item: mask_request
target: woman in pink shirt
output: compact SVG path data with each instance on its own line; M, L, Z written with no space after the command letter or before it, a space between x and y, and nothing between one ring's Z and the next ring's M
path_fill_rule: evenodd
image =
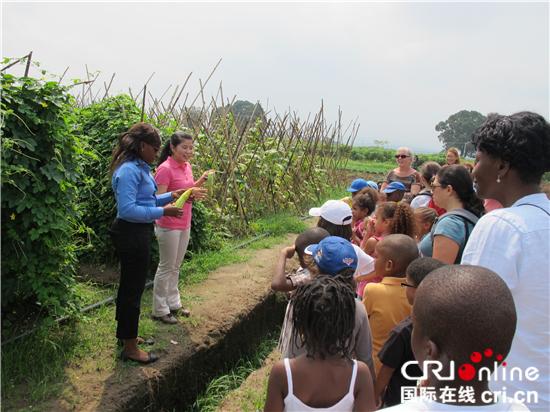
M189 241L192 212L192 199L199 200L206 196L206 189L201 187L207 179L209 172L205 172L198 181L194 181L191 166L189 162L194 153L193 136L181 132L175 132L164 146L159 159L159 164L155 176L159 194L173 190L173 188L186 189L193 187L192 195L183 207L183 215L179 217L172 217L164 216L156 221L155 233L159 244L159 265L154 279L153 300L153 318L168 324L174 324L178 322L174 315L182 308L178 286L179 280L179 270L187 249ZM183 316L189 316L189 310L182 310Z

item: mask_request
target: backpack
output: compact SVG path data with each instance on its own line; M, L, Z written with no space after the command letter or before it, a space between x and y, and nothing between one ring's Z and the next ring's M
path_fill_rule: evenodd
M470 234L470 231L467 222L469 222L475 226L478 222L479 218L471 212L465 209L459 208L445 213L440 216L434 223L431 230L430 235L433 248L434 237L434 233L436 225L444 218L449 215L453 215L461 217L463 221L465 230L464 246L467 242Z

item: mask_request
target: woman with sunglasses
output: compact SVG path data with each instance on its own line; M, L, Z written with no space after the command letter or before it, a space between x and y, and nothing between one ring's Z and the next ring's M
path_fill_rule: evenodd
M413 160L413 154L409 148L405 147L400 147L397 151L395 157L398 166L388 173L383 184L382 183L381 192L392 182L400 182L405 185L406 192L411 192L413 196L419 192L420 188L418 172L413 168L411 167Z
M446 264L452 264L460 262L464 248L473 229L483 211L483 204L474 191L472 179L466 168L461 165L443 166L434 178L432 184L432 198L436 206L447 210L439 218L433 226L430 233L421 240L419 247L423 256L437 259Z
M153 232L153 221L163 216L180 217L184 210L170 205L170 202L176 199L183 193L183 189L156 195L157 186L151 174L150 165L154 163L161 144L159 133L153 126L145 123L137 123L120 136L118 144L113 153L110 167L111 181L117 204L117 214L110 231L120 263L120 282L116 302L117 338L123 342L122 360L133 360L144 364L156 361L158 357L154 354L143 351L138 347L138 329L141 297L145 286L145 282L150 264L150 249Z

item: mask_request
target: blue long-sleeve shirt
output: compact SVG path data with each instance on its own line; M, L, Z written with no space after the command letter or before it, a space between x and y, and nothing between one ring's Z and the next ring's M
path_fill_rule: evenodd
M117 205L117 218L136 223L149 223L159 218L163 215L163 206L172 201L172 194L169 192L159 195L155 195L157 188L156 182L151 174L150 166L141 159L134 159L125 162L116 169L112 176L112 187L115 194Z

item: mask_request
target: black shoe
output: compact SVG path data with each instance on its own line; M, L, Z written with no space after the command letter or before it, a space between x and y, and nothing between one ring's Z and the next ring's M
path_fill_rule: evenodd
M131 358L123 351L122 351L120 355L121 360L124 361L134 361L143 364L147 364L152 363L158 360L159 358L160 357L155 354L150 352L148 353L148 357L146 360L142 360Z
M152 338L145 339L141 337L137 337L137 342L135 342L139 345L143 344L148 345L154 345L155 343L154 339ZM125 344L124 343L123 339L117 339L117 346L121 347Z

